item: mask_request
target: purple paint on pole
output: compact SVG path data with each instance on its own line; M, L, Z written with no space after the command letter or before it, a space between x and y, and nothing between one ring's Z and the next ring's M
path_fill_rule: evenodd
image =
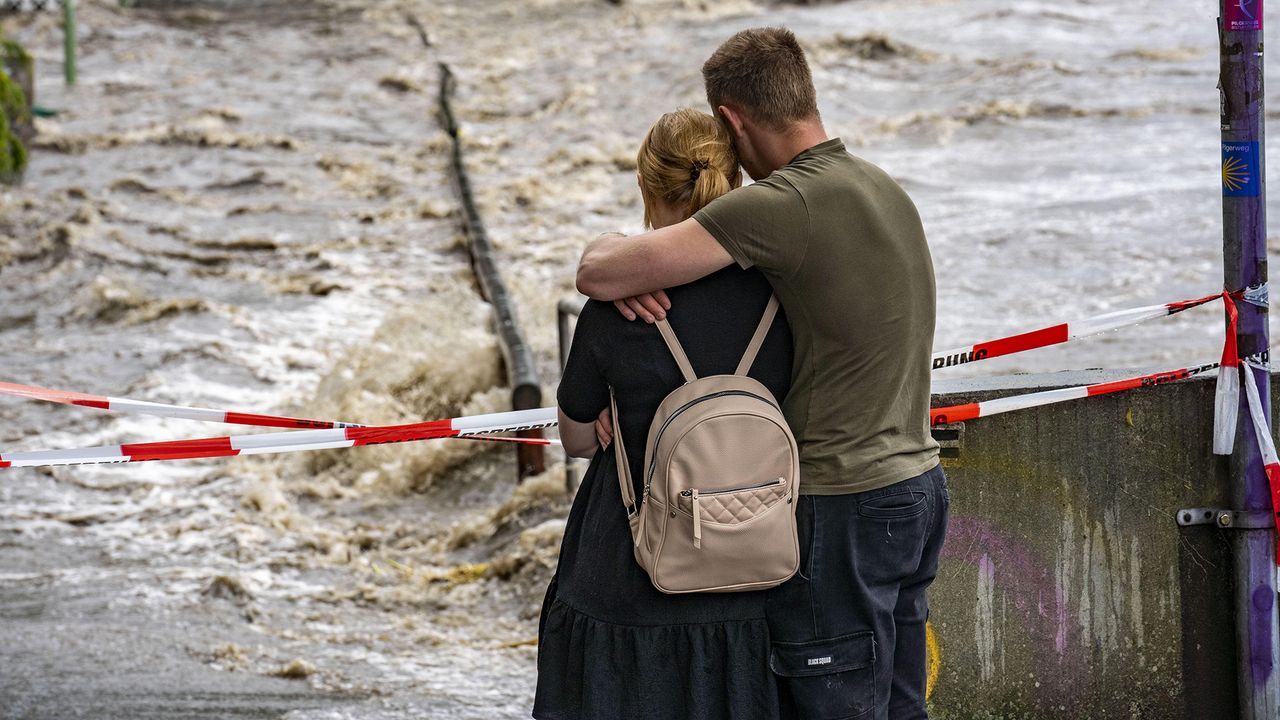
M1262 30L1262 0L1225 0L1223 22L1225 32L1239 32L1258 31Z
M1221 0L1219 57L1222 98L1221 138L1223 145L1223 213L1224 287L1234 290L1266 282L1267 257L1264 158L1265 137L1262 0ZM1280 715L1280 675L1275 670L1280 661L1276 646L1277 627L1275 588L1275 530L1240 529L1231 532L1235 579L1234 598L1239 706L1241 720L1276 720ZM1245 430L1231 460L1232 484L1228 499L1236 509L1271 512L1271 494L1263 459L1254 434ZM1270 343L1266 310L1245 302L1239 305L1239 341L1243 354L1268 351ZM1246 382L1257 383L1264 416L1271 419L1270 373L1249 373ZM1243 392L1238 416L1246 429L1252 423Z
M1250 643L1250 664L1255 684L1263 684L1270 677L1274 669L1272 663L1272 651L1271 623L1268 617L1275 604L1274 590L1267 586L1254 588L1252 599L1256 613L1251 614Z
M1274 606L1274 598L1268 587L1259 587L1254 590L1252 597L1254 608L1263 613L1270 611Z

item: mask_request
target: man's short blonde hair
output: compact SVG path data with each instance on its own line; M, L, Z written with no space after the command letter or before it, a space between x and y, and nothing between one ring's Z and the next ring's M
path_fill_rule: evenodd
M708 102L714 110L723 105L736 105L757 121L781 132L796 122L818 118L815 90L804 52L791 30L780 28L757 28L740 31L722 44L705 63L702 70Z

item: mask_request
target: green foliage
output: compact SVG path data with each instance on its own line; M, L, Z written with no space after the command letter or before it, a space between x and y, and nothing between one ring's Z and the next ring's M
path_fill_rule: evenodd
M0 112L0 143L4 143L0 148L0 183L13 182L21 171L17 166L17 156L13 151L14 143L21 147L20 141L12 134L8 119L4 114ZM23 154L25 158L25 148Z
M14 165L18 172L25 170L28 160L28 152L21 140L16 137L11 135L10 140L10 154Z
M11 72L25 73L27 77L32 77L33 59L22 46L10 39L0 36L0 182L10 183L15 182L26 168L28 159L27 151L21 140L13 131L13 123L31 123L31 107L21 86L10 77Z
M8 73L0 69L0 111L12 122L30 121L30 107L22 87L10 77Z
M0 61L8 71L20 70L30 75L34 73L34 59L23 46L11 39L0 35Z

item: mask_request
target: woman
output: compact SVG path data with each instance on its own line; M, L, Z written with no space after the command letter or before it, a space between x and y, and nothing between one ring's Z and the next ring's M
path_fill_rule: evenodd
M655 589L632 555L632 545L618 483L614 452L597 447L592 424L609 404L609 387L614 388L633 479L639 484L648 425L663 397L682 383L681 373L655 326L626 320L611 304L590 301L581 314L558 394L562 438L571 453L593 458L568 517L557 573L547 592L540 629L537 692L532 716L544 720L764 720L779 717L775 680L769 668L769 650L763 592L666 595ZM647 226L661 227L682 221L716 198L741 184L741 175L728 133L713 116L686 109L664 115L647 134L636 159ZM698 376L733 373L772 293L763 275L732 266L696 282L667 291L672 304L668 317ZM786 320L779 314L750 373L780 399L789 387L792 339Z

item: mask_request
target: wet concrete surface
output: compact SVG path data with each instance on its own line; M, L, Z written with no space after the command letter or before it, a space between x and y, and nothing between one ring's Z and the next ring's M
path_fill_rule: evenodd
M196 606L182 612L147 607L128 586L131 568L99 550L80 548L48 538L35 549L10 537L0 547L0 719L19 720L54 718L91 718L95 720L134 720L142 718L280 718L291 712L350 706L361 698L317 691L304 681L222 670L212 663L208 649L216 640L254 644L254 632L244 628L243 608L216 593L204 593Z

